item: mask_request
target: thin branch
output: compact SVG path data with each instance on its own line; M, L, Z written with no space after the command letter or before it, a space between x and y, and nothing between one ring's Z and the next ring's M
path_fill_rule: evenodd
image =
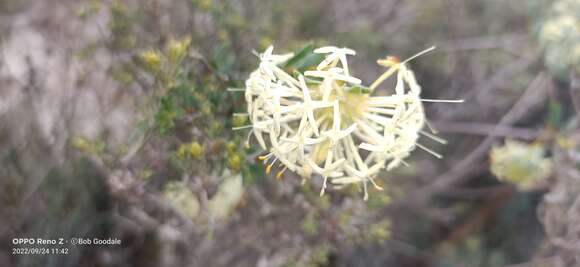
M474 135L504 137L516 138L526 140L533 140L542 134L542 130L536 130L500 125L485 123L460 122L446 121L437 121L431 122L441 133L450 133Z

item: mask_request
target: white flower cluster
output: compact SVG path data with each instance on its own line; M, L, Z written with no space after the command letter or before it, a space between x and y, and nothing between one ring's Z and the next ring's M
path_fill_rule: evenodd
M424 110L420 96L421 88L416 81L413 72L405 65L409 60L433 48L429 49L403 62L391 57L376 61L389 69L369 87L361 86L361 80L350 75L346 56L357 54L352 49L329 47L315 48L314 53L326 55L315 70L291 74L286 71L280 66L291 58L293 54L279 55L272 54L274 47L269 47L260 57L260 67L252 73L246 82L245 95L249 117L252 124L248 126L263 149L268 150L268 154L260 157L266 165L267 173L278 160L283 166L277 177L280 177L285 170L289 169L305 178L318 175L324 179L321 194L325 192L328 182L338 187L353 183L362 183L364 190L364 199L368 198L368 182L381 191L382 187L375 182L374 178L382 168L389 170L402 164L406 164L404 160L414 148L418 146L438 157L440 156L417 143L420 133L440 142L444 141L429 133L421 131L426 122ZM385 96L371 96L370 93L383 81L392 75L396 75L396 84L393 95Z

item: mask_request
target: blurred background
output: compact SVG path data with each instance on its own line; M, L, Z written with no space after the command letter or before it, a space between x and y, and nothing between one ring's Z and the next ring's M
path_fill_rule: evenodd
M580 103L580 2L573 0L474 0L347 0L275 1L253 0L1 0L0 5L0 241L0 266L479 266L580 266L580 136L578 130ZM230 129L250 123L244 118L232 114L246 110L242 94L225 90L243 87L244 81L259 62L253 51L262 51L272 43L275 53L309 51L314 47L328 45L345 46L358 51L350 60L352 73L368 84L383 71L375 61L388 55L405 58L435 44L437 50L410 63L423 89L423 98L464 99L464 104L426 103L427 117L449 143L443 146L424 139L420 141L445 156L441 161L418 149L407 161L412 164L378 175L386 191L372 190L366 203L357 185L319 197L320 179L315 178L301 186L299 177L287 172L281 180L266 172L256 157L262 153L254 141L249 149L243 145L248 132ZM69 246L69 255L14 255L12 238L119 238L123 244L115 246Z

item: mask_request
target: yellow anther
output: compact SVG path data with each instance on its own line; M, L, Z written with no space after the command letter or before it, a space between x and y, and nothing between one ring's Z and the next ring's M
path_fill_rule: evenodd
M287 168L288 167L284 167L282 170L277 173L276 178L277 179L279 180L282 179L283 175Z
M266 174L270 174L272 166L273 165L267 165L266 170Z

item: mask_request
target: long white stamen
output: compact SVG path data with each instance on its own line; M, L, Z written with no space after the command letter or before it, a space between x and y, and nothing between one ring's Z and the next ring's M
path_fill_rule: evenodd
M403 64L407 63L414 59L432 51L436 49L436 47L434 46L432 46L428 48L422 51L421 51L410 57L401 63Z
M438 158L442 158L442 155L439 154L424 146L418 143L416 143L417 146L427 152Z
M462 99L451 100L437 99L427 99L421 98L421 101L426 102L430 102L447 103L462 103L465 101Z
M235 130L240 130L252 128L255 126L253 125L243 125L245 126L233 127L232 130L237 131Z
M437 142L441 144L447 144L447 141L444 139L432 134L421 130L422 131L418 131L422 134Z

